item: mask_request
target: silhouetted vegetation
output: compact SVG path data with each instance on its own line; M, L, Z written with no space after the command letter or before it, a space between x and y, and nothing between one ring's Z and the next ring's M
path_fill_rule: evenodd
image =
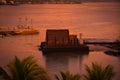
M77 74L74 75L69 72L61 72L61 75L62 79L60 78L56 75L55 74L56 80L80 80L80 76L81 75Z
M15 57L15 59L7 65L8 70L7 68L7 70L1 67L0 68L0 80L51 80L50 77L46 71L41 67L37 64L35 60L33 60L33 57L29 56L31 57L26 57L25 59L21 60L17 57ZM111 65L108 65L104 67L102 67L102 65L96 63L92 63L92 67L88 67L86 64L85 69L87 73L87 74L83 76L85 78L83 79L82 79L80 75L78 74L72 74L69 72L60 72L60 75L62 76L55 75L55 79L58 80L113 80L112 79L114 75L113 68Z
M107 67L102 67L102 65L96 63L92 63L92 67L91 68L86 65L85 67L87 68L85 68L87 72L87 75L84 75L85 80L112 80L113 75L114 77L113 67L110 65L105 66Z
M37 64L35 60L33 60L33 57L26 57L25 59L21 60L19 58L15 57L15 59L7 65L8 70L4 70L1 66L0 69L0 76L2 80L50 80L50 79L47 72L41 67Z

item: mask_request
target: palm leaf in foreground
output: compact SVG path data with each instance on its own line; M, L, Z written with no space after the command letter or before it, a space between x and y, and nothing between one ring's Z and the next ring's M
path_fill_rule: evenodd
M35 60L33 60L33 57L29 56L31 57L26 57L25 59L21 60L19 58L15 57L15 59L7 65L9 73L11 74L9 76L6 71L1 67L1 72L0 76L1 76L6 80L50 80L48 73L41 67L39 66ZM8 77L8 79L6 78L4 77ZM6 75L3 75L4 74Z
M0 67L0 79L11 80L11 78L10 77L2 67Z
M111 80L114 75L113 68L111 65L107 65L106 67L102 67L102 66L96 63L92 63L92 68L89 68L86 64L85 68L87 72L87 75L84 75L85 80Z
M60 78L56 75L55 74L55 78L58 80L80 80L80 75L76 74L74 75L69 72L62 72L60 73L62 78L62 79Z

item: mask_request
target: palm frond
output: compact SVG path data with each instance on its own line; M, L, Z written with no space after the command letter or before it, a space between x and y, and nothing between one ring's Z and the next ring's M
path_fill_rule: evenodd
M80 75L76 74L74 75L67 71L68 72L60 72L62 78L60 79L56 74L55 76L57 80L80 80Z
M11 79L7 72L1 67L0 68L0 75L3 79L7 80L11 80Z
M43 68L39 66L35 60L34 61L32 56L30 56L26 58L22 61L24 71L23 69L24 73L24 75L30 79L31 76L31 78L35 77L33 78L38 78L38 77L42 80L47 80L45 79L49 80L49 78L50 78L48 74Z
M16 80L20 80L23 79L23 74L21 62L19 58L15 56L15 59L7 65L12 77L12 79Z
M56 75L54 75L57 80L60 80L60 78Z
M104 73L105 76L104 77L109 80L111 80L111 79L115 74L113 71L113 67L111 65L107 65L104 69L103 73Z
M32 59L34 58L31 56L24 58L26 59L21 60L17 57L15 55L15 59L7 65L9 72L10 70L10 75L12 80L50 80L50 78L48 74L45 70L45 69L38 65L36 61Z
M85 66L86 72L87 70L87 75L84 75L85 80L111 80L111 79L114 75L113 69L112 66L108 65L104 68L104 66L103 68L101 64L93 63L92 62L92 67L91 68L86 65Z

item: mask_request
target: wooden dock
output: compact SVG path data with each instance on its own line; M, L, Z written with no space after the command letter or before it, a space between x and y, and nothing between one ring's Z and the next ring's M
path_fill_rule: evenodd
M86 44L120 44L120 42L83 42Z

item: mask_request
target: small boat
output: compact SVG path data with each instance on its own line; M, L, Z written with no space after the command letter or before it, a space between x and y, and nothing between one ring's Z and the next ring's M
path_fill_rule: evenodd
M15 29L14 34L15 35L28 35L35 34L39 34L39 30L33 29L32 24L32 19L31 22L31 26L27 25L27 18L26 20L26 24L25 25L21 25L21 24L17 26L17 29ZM20 20L20 22L21 22L21 21Z
M76 52L81 51L83 52L86 51L88 52L89 51L89 47L87 45L83 44L83 43L80 39L80 43L77 37L77 35L69 35L69 30L65 29L55 30L51 29L53 30L47 30L46 33L46 41L45 42L41 42L40 48L39 48L43 53L58 52L73 52L71 51L75 52L78 51Z
M21 29L23 30L14 31L14 35L28 35L35 34L39 34L39 31L35 29Z

